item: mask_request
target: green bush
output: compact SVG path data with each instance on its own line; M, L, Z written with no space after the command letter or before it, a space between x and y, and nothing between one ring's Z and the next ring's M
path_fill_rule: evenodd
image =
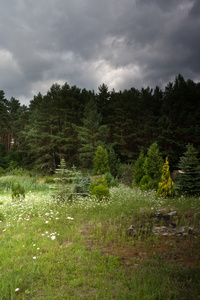
M153 179L149 176L148 175L144 175L141 180L139 184L139 187L144 190L146 190L153 189L154 187L154 183Z
M100 179L91 183L90 186L90 195L93 196L94 196L100 201L104 199L108 199L110 196L109 188L108 188L106 180L103 178L101 179Z
M138 186L142 178L145 174L143 167L145 159L144 153L145 152L141 151L139 156L135 163L134 168L133 180L134 182L132 183Z
M3 212L2 214L0 210L0 221L3 221L4 217ZM0 204L1 205L4 203L1 201Z
M105 186L106 187L108 187L107 183L105 179L106 178L103 178L96 180L92 182L91 183L89 187L90 192L95 186L97 186L101 184Z
M52 184L55 183L54 179L54 175L45 175L43 179L44 179L44 182L48 184Z
M108 187L117 187L119 185L118 182L118 178L114 178L110 172L106 172L104 176L105 181L106 180Z
M4 217L3 213L0 212L0 221L3 221Z
M5 173L5 169L3 169L0 165L0 176L3 176Z
M134 166L131 164L125 164L121 166L122 173L121 174L122 177L121 178L123 184L130 186L132 185L133 178Z
M105 185L101 184L97 186L96 186L92 189L90 194L92 195L90 196L95 196L99 201L104 199L108 199L110 196L109 190L107 186L106 188Z
M61 159L60 166L59 164L59 169L56 169L56 173L57 177L53 178L56 184L55 186L57 190L55 194L52 196L58 201L63 201L67 200L71 201L74 197L80 196L89 196L89 191L90 177L88 176L83 176L81 172L76 170L76 168L74 165L71 170L67 169L66 167L66 163L64 159Z
M22 187L20 183L16 183L16 184L13 183L11 188L12 192L12 198L14 199L18 199L25 198L25 191L23 187Z
M98 146L96 152L95 151L95 156L93 160L94 165L94 169L97 175L98 174L104 174L109 171L109 166L108 155L107 150L102 147L103 146Z
M109 151L108 156L110 171L111 175L115 178L118 177L118 179L121 175L121 164L119 159L113 148L112 147Z
M148 178L149 177L153 180L148 180L149 182L148 187L151 189L156 189L158 188L158 184L160 181L162 173L162 169L164 164L158 145L155 141L148 149L147 154L144 161L143 167L145 174L145 175L149 176L144 178Z

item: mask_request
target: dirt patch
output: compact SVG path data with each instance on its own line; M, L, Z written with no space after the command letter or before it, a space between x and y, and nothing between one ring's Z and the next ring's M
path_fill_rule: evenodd
M175 263L189 267L192 266L200 265L200 234L199 230L200 220L200 215L191 210L181 214L174 208L164 207L152 212L142 211L139 213L132 213L131 216L113 220L87 224L81 229L81 233L84 238L84 242L87 248L91 250L96 247L100 248L103 255L113 255L118 256L122 264L130 265L134 268L138 268L140 263L151 258L152 256L157 255L161 256L166 260L173 260ZM159 232L155 232L154 228L165 228L165 233ZM134 229L131 235L130 228L132 225Z

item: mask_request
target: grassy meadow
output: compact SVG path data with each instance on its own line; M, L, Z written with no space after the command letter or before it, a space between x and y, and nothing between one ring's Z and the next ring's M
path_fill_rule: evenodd
M154 191L145 192L137 188L132 188L122 185L110 189L111 199L98 202L94 199L80 197L70 202L57 203L52 195L53 191L52 185L33 177L26 177L6 176L0 178L0 300L23 299L133 299L141 300L188 299L200 300L200 198L176 197L169 199L158 198ZM11 185L15 180L21 183L25 189L25 198L19 199L11 199ZM169 228L173 230L180 228L187 230L176 234L156 234L151 230L155 227L160 228ZM128 230L132 224L136 231Z

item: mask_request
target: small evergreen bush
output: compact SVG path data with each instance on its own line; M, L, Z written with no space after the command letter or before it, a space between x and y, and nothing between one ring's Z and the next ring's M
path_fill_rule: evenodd
M133 180L133 184L137 185L138 186L142 178L145 174L143 167L145 159L144 153L145 152L141 151L139 156L135 163L134 168Z
M12 192L12 199L18 199L25 198L25 190L19 182L17 183L13 183L11 188Z
M90 195L93 196L94 196L100 201L104 199L108 199L110 196L109 188L108 188L106 180L104 179L105 178L101 179L91 183L90 186Z
M0 165L0 176L2 176L6 173L5 169L3 169Z
M72 182L71 187L71 191L74 196L76 195L80 195L84 197L89 196L90 192L89 191L89 186L91 182L90 177L88 176L84 176L80 173L82 172L76 172L75 175L75 177Z
M146 190L153 189L154 187L154 182L152 178L148 175L144 175L141 180L139 184L139 186L142 190Z
M159 150L158 144L155 142L148 148L147 155L144 161L143 168L146 176L147 175L153 180L149 180L149 188L156 189L157 191L158 185L158 184L160 181L162 173L162 169L164 164L162 157Z
M107 199L110 197L109 189L102 184L99 185L94 187L91 191L91 196L95 196L98 200Z
M102 177L102 174L104 174L109 171L109 167L108 154L107 150L102 147L103 146L98 146L96 152L95 151L95 156L93 160L94 168L96 174L100 174Z
M110 171L111 175L115 178L118 177L118 179L121 175L121 164L119 159L113 148L110 148L109 153L108 151L108 156Z
M89 192L90 178L89 176L84 177L81 172L77 171L75 166L73 166L72 170L70 170L66 168L66 164L64 159L61 159L61 162L59 166L59 169L56 169L57 178L54 178L56 185L57 191L53 197L60 201L70 200L70 201L75 197L80 195L83 196L89 196Z
M132 185L133 178L134 166L131 164L123 164L121 167L122 172L121 173L121 180L123 184L130 186Z
M108 187L117 187L119 185L118 182L118 178L114 178L110 172L106 172L104 176L105 181L106 180Z
M161 183L160 181L158 185L157 196L165 197L169 197L174 195L175 193L173 188L174 184L171 177L169 168L169 164L168 157L166 157L166 160L162 170Z

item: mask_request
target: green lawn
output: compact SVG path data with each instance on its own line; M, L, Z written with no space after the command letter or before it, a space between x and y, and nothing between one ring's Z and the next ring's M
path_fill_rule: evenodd
M51 190L45 185L44 189L40 188L27 192L24 200L12 200L9 188L2 190L0 198L0 299L121 299L162 299L200 299L200 198L189 198L183 197L166 200L156 197L154 192L143 192L136 188L132 189L124 186L110 189L111 197L108 201L97 202L93 199L87 198L77 199L70 203L56 203L51 196ZM154 234L151 229L155 226L167 226L164 216L169 212L177 211L173 222L168 221L170 226L186 228L187 234L183 235L168 235ZM128 229L132 224L137 230L136 234L130 234ZM155 218L160 211L163 218Z

